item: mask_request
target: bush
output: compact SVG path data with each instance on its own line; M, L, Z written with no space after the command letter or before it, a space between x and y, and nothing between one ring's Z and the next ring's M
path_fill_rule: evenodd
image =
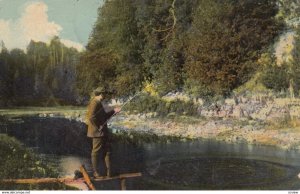
M197 114L197 107L194 103L190 101L186 102L178 99L173 101L168 102L163 100L158 97L156 97L148 95L143 95L138 98L130 103L127 107L126 109L131 112L137 112L141 113L156 112L160 116L166 116L170 113L175 113L179 115L193 115Z
M38 156L33 153L28 149L24 148L22 144L14 138L10 137L6 135L0 135L0 156L1 154L0 161L0 178L3 179L31 178L54 177L58 177L58 172L48 166L40 160ZM49 184L36 184L32 185L26 184L0 184L0 190L9 189L44 189L70 189L72 188L62 184L54 183Z
M283 66L271 66L266 69L262 75L262 82L265 87L269 89L271 89L277 92L285 91L287 90L289 86L288 71L287 66L281 65Z

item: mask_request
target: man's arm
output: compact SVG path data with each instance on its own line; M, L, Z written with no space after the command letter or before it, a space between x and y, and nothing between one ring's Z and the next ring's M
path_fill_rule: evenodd
M119 108L114 108L113 110L106 112L104 107L102 103L100 101L100 104L96 103L97 102L92 102L89 109L90 113L89 120L91 125L92 125L99 130L101 130L102 129L104 125L106 125L108 120L116 113L120 112L121 109Z
M111 110L111 111L106 112L106 119L104 120L107 120L115 114L115 110Z
M106 113L106 120L108 120L115 114L119 113L121 110L121 108L117 107L112 110L107 112Z

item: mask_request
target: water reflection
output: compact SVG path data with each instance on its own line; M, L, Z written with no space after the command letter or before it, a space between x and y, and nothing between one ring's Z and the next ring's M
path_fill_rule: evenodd
M196 141L192 141L160 143L155 142L151 143L133 144L121 142L114 142L112 156L112 168L114 174L133 172L143 172L143 178L136 180L129 181L128 188L135 189L238 189L242 188L251 189L296 189L300 188L299 182L297 175L299 172L300 156L299 151L293 150L287 151L272 147L243 144L231 144L210 140L200 140ZM79 169L80 165L84 164L89 171L91 170L90 163L90 156L91 144L90 139L86 138L86 127L84 124L60 118L45 119L33 117L24 117L21 122L7 122L5 126L5 133L15 137L40 153L44 154L45 158L49 164L57 168L62 176L73 176L75 170ZM255 185L253 177L260 182ZM252 180L253 184L243 184ZM276 184L279 180L280 184Z
M79 169L82 164L86 164L90 163L85 159L80 157L68 156L64 156L66 157L61 157L59 163L59 169L63 170L61 172L62 177L63 176L67 176L73 177L74 175L74 171Z

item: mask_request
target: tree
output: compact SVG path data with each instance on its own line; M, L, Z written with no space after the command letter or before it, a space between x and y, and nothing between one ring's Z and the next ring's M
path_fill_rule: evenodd
M290 84L293 87L295 94L299 96L300 88L300 28L299 26L296 30L296 34L294 42L294 47L292 53L292 59L290 69L291 79L289 80L292 80Z
M246 82L253 74L257 67L256 62L259 57L261 52L271 44L282 28L282 23L275 18L278 8L275 0L260 1L256 0L250 1L246 0L230 1L232 0L220 1L216 0L206 1L200 1L198 9L194 13L192 28L189 34L189 42L186 51L187 60L185 66L189 83L200 85L199 89L204 87L206 94L201 93L204 91L199 91L197 95L228 95L235 88Z
M96 68L93 64L97 61L99 68L98 77L93 76L93 72L85 74L85 77L89 77L89 89L99 86L113 90L119 96L125 96L133 93L141 87L146 80L155 83L156 88L160 94L176 90L183 86L183 67L184 61L183 50L186 34L191 25L192 9L198 2L187 0L182 1L170 0L163 0L153 1L149 0L139 1L128 1L112 0L106 2L99 10L99 15L89 41L84 59L84 65L88 73L89 66ZM109 58L109 54L114 62L109 63L104 58ZM106 72L100 73L102 68ZM103 68L104 66L109 66L110 68ZM114 76L113 80L110 76ZM100 81L99 77L103 78Z
M278 5L279 3L280 9L279 16L285 19L288 25L295 26L299 25L300 9L300 1L298 0L278 0Z
M91 92L91 89L100 86L106 88L118 95L127 95L135 91L140 86L143 81L144 75L142 57L141 58L142 42L143 41L138 31L137 24L135 18L136 5L137 1L131 0L129 1L115 0L106 1L103 7L99 8L99 15L87 46L87 50L83 57L84 67L82 67L84 73L79 77L86 77L88 85L79 85L79 87L83 87L86 93ZM97 71L97 76L94 72L90 72L90 69L98 69L101 71Z
M9 73L10 77L11 89L12 89L11 93L11 97L15 100L15 104L17 105L21 104L26 105L24 104L27 98L32 98L33 94L33 88L34 82L33 75L33 71L32 67L28 65L28 63L27 56L23 50L19 49L14 49L10 51Z
M9 55L8 50L7 50L3 41L1 41L0 47L1 45L0 60L0 98L0 107L2 107L6 106L9 98L8 77L9 79L8 72L8 59Z
M299 27L295 29L296 31L292 53L291 52L292 57L290 60L283 63L278 67L279 66L273 66L268 69L265 73L264 83L267 87L276 91L282 91L280 90L288 91L291 98L294 98L295 96L299 96L300 84L300 29Z
M61 42L58 36L52 38L48 47L49 58L48 61L49 62L47 68L45 69L45 73L44 80L48 89L48 93L51 98L51 103L58 104L72 104L76 103L76 98L77 94L76 87L76 67L79 60L79 53L76 49L72 48L68 48L63 44Z
M156 88L161 95L171 91L181 90L184 78L183 76L185 57L183 52L186 45L186 36L191 27L193 8L197 6L198 2L196 1L184 0L180 1L170 0L167 1L161 0L159 1L147 1L146 8L142 10L145 16L140 18L139 23L144 32L147 41L145 43L143 56L148 73L148 79L155 83Z
M224 1L216 0L205 1L201 0L197 1L187 0L154 0L133 1L109 0L104 3L103 7L99 8L98 17L88 43L87 50L82 57L81 63L78 67L79 77L78 87L83 95L87 95L90 91L99 86L112 91L119 96L125 96L133 93L143 86L145 82L153 84L158 93L162 95L168 92L191 88L195 95L227 95L234 89L248 80L256 69L256 62L262 52L271 44L282 28L282 22L276 16L278 9L275 0L258 1L238 0L228 0ZM86 83L79 82L82 78L86 78Z
M262 78L262 83L267 87L265 88L271 89L277 92L286 91L288 91L287 90L289 86L289 73L287 65L278 66L276 65L271 65L267 67L266 68L263 73Z
M43 42L39 42L31 41L27 47L27 52L28 64L32 69L32 78L34 83L33 88L33 92L32 96L37 99L46 98L47 94L47 90L44 81L45 74L45 70L49 64L49 52L47 44Z

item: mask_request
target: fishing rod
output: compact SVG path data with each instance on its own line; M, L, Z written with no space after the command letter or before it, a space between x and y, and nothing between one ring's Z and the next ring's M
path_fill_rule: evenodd
M139 95L141 94L141 91L140 91L136 93L133 97L128 100L120 107L120 111L118 112L116 112L105 121L101 126L102 129L103 127L103 126L107 124L109 120L120 112L121 112L121 111L124 107L124 106L130 102Z
M131 98L124 103L120 108L122 110L124 106L134 99L136 97L139 95L140 95L141 91L138 92Z

